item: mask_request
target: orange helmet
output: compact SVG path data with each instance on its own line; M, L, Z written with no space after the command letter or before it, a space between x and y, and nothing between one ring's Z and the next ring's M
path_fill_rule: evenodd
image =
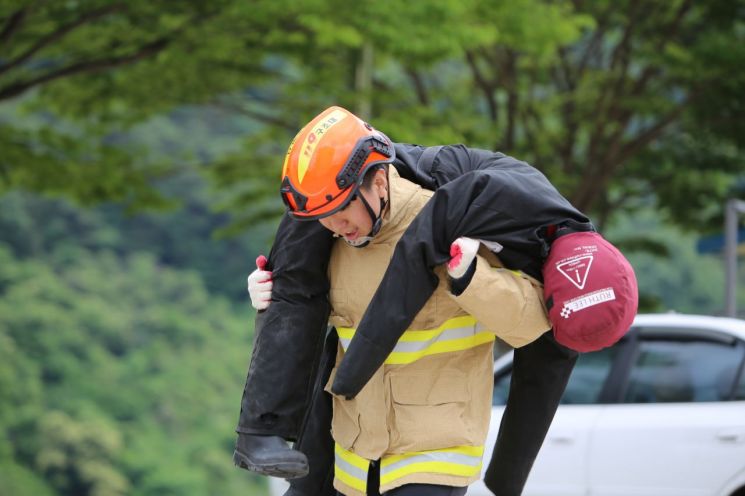
M393 144L386 136L345 109L335 106L325 110L311 121L298 133L289 146L283 166L280 193L291 215L298 220L315 220L331 215L346 206L354 197L362 183L366 172L374 165L393 162L395 155Z

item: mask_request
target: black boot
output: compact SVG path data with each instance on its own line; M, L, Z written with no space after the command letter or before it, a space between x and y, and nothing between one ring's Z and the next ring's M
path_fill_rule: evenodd
M301 452L291 449L283 438L276 436L266 436L238 433L233 459L234 463L241 468L264 475L289 479L307 476L309 470L307 457Z

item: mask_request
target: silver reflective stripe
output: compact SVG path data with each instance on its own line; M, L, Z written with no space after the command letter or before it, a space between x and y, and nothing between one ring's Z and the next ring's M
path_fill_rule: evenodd
M414 352L423 350L429 347L436 342L446 341L468 337L474 335L476 332L475 326L469 326L469 327L450 329L446 330L430 339L422 341L403 341L399 340L393 351L396 352Z
M429 339L418 341L407 340L409 331L405 332L403 336L399 340L392 352L416 352L427 349L433 344L437 342L442 342L457 339L466 338L475 335L483 330L483 325L479 323L475 323L477 324L459 328L447 329ZM339 340L344 350L347 350L352 338L340 337Z
M445 452L434 452L412 456L388 465L381 466L381 475L387 474L402 467L416 463L436 461L452 463L462 465L477 467L481 465L482 460L482 456L471 456L459 453Z
M335 463L337 467L346 473L358 479L364 483L366 483L367 479L367 473L361 469L351 464L340 457L338 453L335 456Z

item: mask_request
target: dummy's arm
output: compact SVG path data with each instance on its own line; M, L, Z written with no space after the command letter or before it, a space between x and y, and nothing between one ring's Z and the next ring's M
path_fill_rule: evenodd
M459 237L464 236L500 243L504 248L499 256L506 266L539 278L545 246L539 234L542 227L571 219L587 223L587 218L570 205L538 170L522 162L505 158L492 168L469 172L441 186L407 229L397 245L389 266L359 325L345 356L338 369L331 392L351 398L355 396L384 361L400 337L435 290L438 280L432 269L448 261L450 244Z
M451 242L457 238L466 235L477 238L491 236L500 223L500 215L485 215L480 206L499 192L499 183L484 173L468 173L440 188L425 206L406 231L397 245L386 273L363 317L339 367L332 388L333 393L353 399L391 352L396 343L437 287L438 279L432 269L450 260L449 250Z
M478 320L487 329L515 348L523 346L535 340L551 327L546 315L542 298L542 287L538 282L519 272L491 265L484 257L477 256L475 260L475 271L470 282L458 296L452 296L463 309Z

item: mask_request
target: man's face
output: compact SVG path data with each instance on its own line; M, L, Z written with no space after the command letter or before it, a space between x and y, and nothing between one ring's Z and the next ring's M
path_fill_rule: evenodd
M372 220L360 198L359 195L364 195L366 200L373 210L375 214L379 214L380 206L380 198L372 191L361 187L358 191L358 197L353 200L343 209L329 216L318 220L322 225L334 233L345 238L345 240L352 242L363 236L367 236L372 229Z

